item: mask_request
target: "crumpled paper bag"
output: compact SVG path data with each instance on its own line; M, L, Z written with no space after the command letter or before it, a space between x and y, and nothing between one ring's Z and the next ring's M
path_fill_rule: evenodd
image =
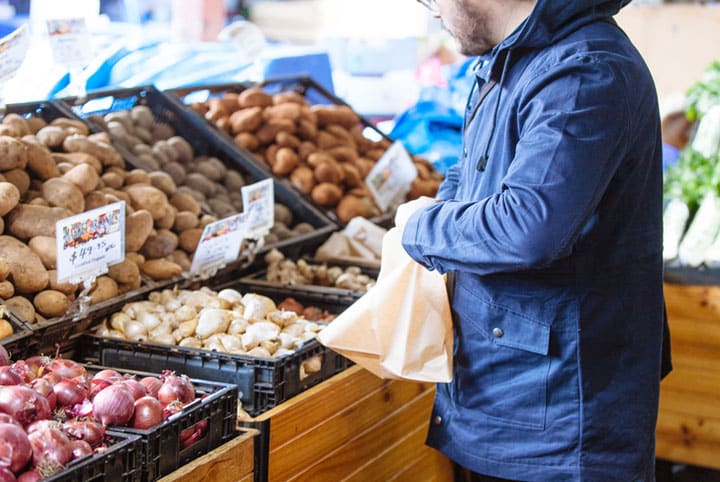
M357 217L352 219L342 231L333 233L318 249L315 254L315 259L331 262L343 262L376 269L380 267L381 249L381 241L387 231L381 227L364 218Z
M453 334L451 313L444 276L434 271L429 271L409 257L401 245L401 231L394 227L383 238L381 271L376 285L367 293L336 318L330 325L318 334L318 341L382 378L391 379L446 383L452 379Z

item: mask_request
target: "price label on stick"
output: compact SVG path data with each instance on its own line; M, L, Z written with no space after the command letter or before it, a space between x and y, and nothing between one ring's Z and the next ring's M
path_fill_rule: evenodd
M30 38L27 25L23 25L6 36L0 39L0 79L5 79L13 75L19 69L23 62L30 43Z
M411 184L418 174L410 156L401 142L397 141L390 147L371 170L365 180L367 185L377 204L383 212L392 206L401 203L410 189Z
M206 225L193 257L190 273L196 275L210 274L216 269L237 259L242 243L249 229L247 213L241 213Z
M243 203L243 212L248 215L249 231L246 237L258 239L262 237L273 227L274 221L274 186L272 178L264 180L241 188Z
M125 256L125 202L121 201L60 220L56 224L57 274L58 281L69 281L75 283L80 283L107 272L108 266L123 261Z
M68 18L66 19L51 19L47 20L47 26L52 54L56 62L69 67L76 66L81 66L88 62L91 58L90 39L84 18Z

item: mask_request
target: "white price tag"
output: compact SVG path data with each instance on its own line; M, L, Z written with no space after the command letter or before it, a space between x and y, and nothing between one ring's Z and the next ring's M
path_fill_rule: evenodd
M212 274L214 270L237 259L242 243L249 229L247 213L241 213L206 225L193 257L190 273L196 275Z
M47 20L47 26L52 54L57 63L67 66L82 66L88 62L91 58L90 39L84 18L70 18L66 19L51 19Z
M4 79L11 76L19 69L25 58L26 53L30 43L30 38L27 25L23 25L0 40L0 79Z
M125 256L125 202L121 201L60 220L56 224L57 274L58 281L68 280L74 283L79 283L107 272L108 266L123 261Z
M401 203L409 191L412 182L418 175L417 170L410 156L400 141L396 141L384 154L368 174L365 181L378 206L383 211L387 211L390 207Z
M246 237L253 238L260 238L266 234L273 226L274 222L274 185L272 179L265 179L254 184L242 187L241 190L243 202L243 210L249 217L249 231Z

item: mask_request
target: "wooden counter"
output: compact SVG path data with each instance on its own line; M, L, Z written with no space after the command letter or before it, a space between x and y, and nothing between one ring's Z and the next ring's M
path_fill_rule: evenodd
M438 452L424 445L434 394L434 385L382 380L354 365L347 370L295 397L247 423L261 432L256 442L255 482L300 480L323 481L380 481L403 480L444 482L452 480L452 463Z
M668 311L674 370L661 384L660 409L657 430L657 458L715 469L720 469L720 378L720 287L700 286L686 286L665 284L665 294Z

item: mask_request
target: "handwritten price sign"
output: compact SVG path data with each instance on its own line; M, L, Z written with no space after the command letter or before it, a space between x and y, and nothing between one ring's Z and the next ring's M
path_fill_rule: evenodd
M123 201L94 209L56 222L57 270L58 282L67 280L78 283L107 272L108 266L124 260L125 246L125 203Z

